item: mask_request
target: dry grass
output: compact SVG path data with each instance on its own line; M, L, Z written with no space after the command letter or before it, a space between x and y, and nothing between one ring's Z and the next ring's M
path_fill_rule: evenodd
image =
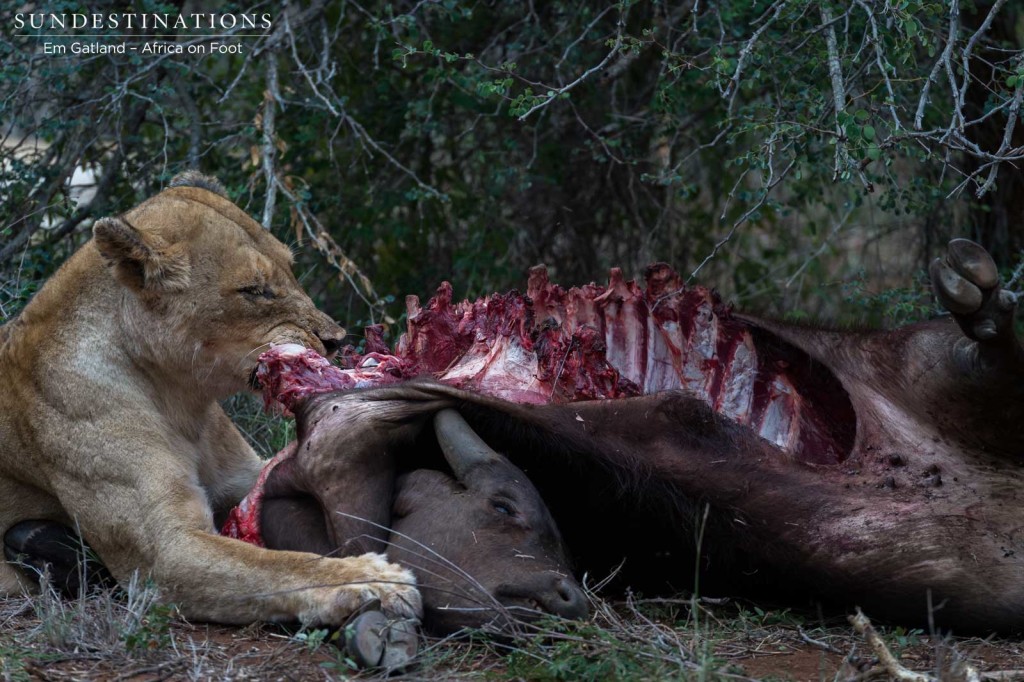
M523 627L516 641L472 635L467 638L426 639L413 669L390 679L603 680L677 679L708 680L784 679L853 682L886 677L869 645L842 619L823 623L786 611L767 611L743 603L682 599L601 598L591 593L592 616L585 622L548 621ZM34 596L0 600L0 680L104 680L381 679L378 673L353 671L343 653L332 643L338 635L324 631L294 632L268 625L239 628L187 623L170 608L159 604L154 588L134 580L124 589L100 591L65 602L49 590ZM980 679L1024 679L992 676L990 671L1024 667L1024 644L1018 641L938 637L897 628L879 630L888 648L906 667L936 680L966 680L972 666Z
M173 608L159 603L155 589L133 580L126 589L102 590L66 602L48 589L37 595L0 600L0 680L159 680L258 679L322 679L320 659L295 637L269 627L235 628L190 624L177 615Z

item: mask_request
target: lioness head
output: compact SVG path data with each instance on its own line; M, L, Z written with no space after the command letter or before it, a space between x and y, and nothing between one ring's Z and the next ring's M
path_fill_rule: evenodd
M93 227L94 243L118 283L131 293L124 296L131 335L139 356L158 355L161 367L172 366L218 398L244 389L250 381L257 357L272 345L295 342L329 356L338 350L344 331L326 315L316 309L291 272L292 252L227 198L218 181L190 172L173 179L169 188L121 216L99 219Z

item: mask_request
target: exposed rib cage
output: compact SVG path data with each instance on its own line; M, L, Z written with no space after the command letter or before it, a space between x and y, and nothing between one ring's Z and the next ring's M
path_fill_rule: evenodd
M340 370L317 356L300 360L293 355L285 363L272 351L262 356L259 376L272 397L287 404L296 396L326 390L379 385L427 374L453 386L522 403L564 402L628 397L680 388L736 422L749 426L767 440L810 461L835 461L842 458L828 417L808 403L808 368L792 366L808 360L796 350L759 337L765 334L733 316L714 293L702 287L685 287L677 273L664 263L647 268L645 287L624 279L620 269L612 269L608 286L593 284L565 289L550 282L543 266L531 269L526 296L516 291L453 304L451 284L444 282L424 308L414 295L407 299L408 325L393 351L383 342L380 327L367 328L364 354L349 348L343 353Z

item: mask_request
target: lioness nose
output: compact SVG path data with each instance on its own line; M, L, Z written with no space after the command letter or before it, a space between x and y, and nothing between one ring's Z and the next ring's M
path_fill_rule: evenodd
M333 357L340 349L343 338L342 336L323 334L321 332L317 332L317 336L323 345L325 350L325 356L329 358Z

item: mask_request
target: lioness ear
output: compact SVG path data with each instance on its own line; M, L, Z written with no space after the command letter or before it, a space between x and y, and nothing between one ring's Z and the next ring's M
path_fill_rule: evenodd
M97 248L120 282L133 290L174 291L184 289L189 283L190 266L188 257L184 250L173 245L164 245L159 238L144 234L119 217L109 217L97 220L93 227L93 234Z

